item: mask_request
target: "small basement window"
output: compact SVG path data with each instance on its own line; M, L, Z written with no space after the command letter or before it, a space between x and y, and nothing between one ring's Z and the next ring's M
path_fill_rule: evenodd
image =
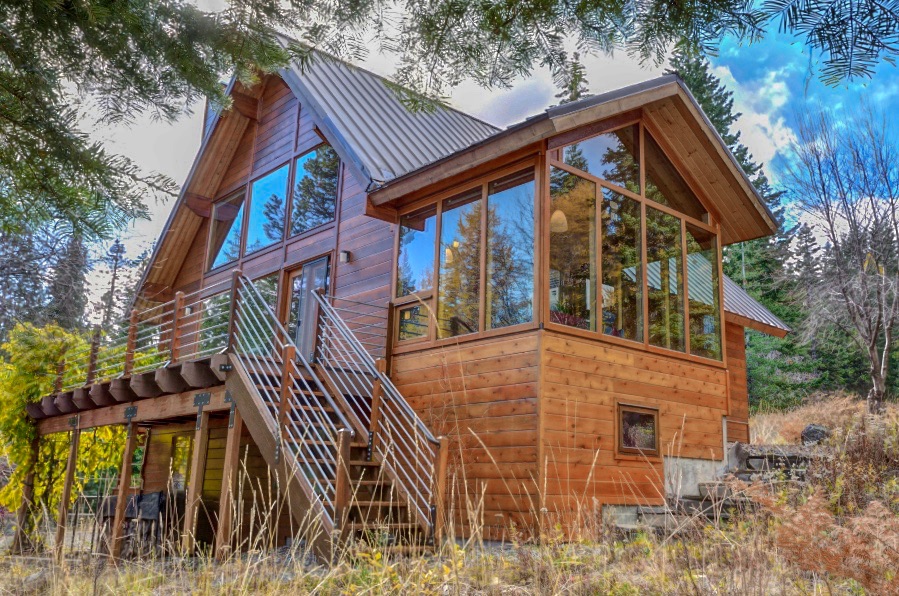
M619 453L657 456L659 452L659 413L657 409L619 404L618 409L619 428L618 447Z

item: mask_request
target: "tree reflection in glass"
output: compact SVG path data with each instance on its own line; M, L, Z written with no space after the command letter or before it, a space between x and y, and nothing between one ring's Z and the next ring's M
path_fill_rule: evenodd
M209 268L213 269L236 260L240 255L240 246L242 230L244 194L245 188L237 193L215 204L212 213L209 262Z
M683 312L683 260L681 242L681 220L659 210L647 207L646 212L647 273L649 310L648 315L649 343L656 346L679 351L685 351L684 317Z
M436 239L436 205L431 205L401 217L399 229L399 252L397 264L397 298L432 291L434 264L434 243Z
M641 212L639 202L604 188L601 210L602 230L602 306L603 332L608 335L643 342L642 262L641 245Z
M283 166L253 183L251 190L250 208L245 254L264 248L282 240L284 230L285 210L289 170L289 164Z
M717 262L717 239L715 234L686 222L687 261L690 346L691 354L717 360L721 360L720 305L719 280Z
M568 165L636 193L640 194L639 137L639 127L635 124L593 137L565 147L563 151L563 161Z
M550 244L549 248L550 264L549 295L550 321L556 323L584 329L596 330L596 210L596 184L559 168L552 167L550 174Z
M323 145L298 158L296 162L290 228L290 235L294 236L333 221L335 216L339 177L340 160L337 154L331 146Z
M492 182L488 185L487 226L487 274L486 325L488 329L504 327L529 322L533 320L534 258L534 170L526 170Z
M446 338L479 331L479 317L481 233L481 186L444 201L443 207L439 251L440 266L438 283L437 332L438 338Z

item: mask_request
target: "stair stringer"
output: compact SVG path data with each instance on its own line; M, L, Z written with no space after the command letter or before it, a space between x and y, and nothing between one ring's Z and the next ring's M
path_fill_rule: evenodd
M231 354L230 359L233 369L227 373L225 384L243 421L268 466L277 473L279 479L287 479L282 485L291 513L315 554L323 561L331 561L334 549L333 538L334 526L321 501L313 496L312 487L303 475L299 473L292 453L284 450L281 441L278 425L238 356ZM279 450L284 456L279 458L275 455Z

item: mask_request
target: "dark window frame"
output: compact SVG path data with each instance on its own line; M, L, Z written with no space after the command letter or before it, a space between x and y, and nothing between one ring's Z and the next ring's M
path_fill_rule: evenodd
M616 421L615 425L616 433L616 451L617 455L652 457L660 457L661 453L661 443L660 410L652 407L625 403L618 403L616 410ZM642 449L623 445L624 433L624 420L623 418L625 413L635 413L645 415L650 415L654 417L655 440L655 445L654 449Z

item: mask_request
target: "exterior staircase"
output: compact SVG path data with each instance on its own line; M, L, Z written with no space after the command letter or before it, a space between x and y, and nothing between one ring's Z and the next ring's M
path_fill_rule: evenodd
M242 277L236 279L231 312L229 362L221 368L226 369L226 384L248 429L268 464L283 478L291 511L317 554L330 559L342 543L367 542L382 548L417 550L434 545L442 536L446 443L433 437L386 375L382 363L373 359L323 295L316 295L318 341L313 359L303 357L253 283Z

